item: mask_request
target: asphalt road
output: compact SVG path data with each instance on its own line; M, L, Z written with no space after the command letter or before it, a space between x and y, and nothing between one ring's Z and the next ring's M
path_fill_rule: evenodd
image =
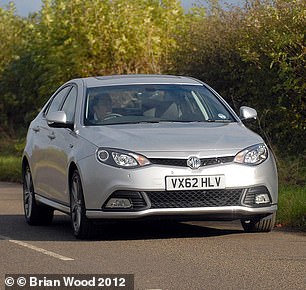
M112 224L104 225L98 228L99 234L96 239L89 241L77 241L71 234L69 217L57 212L53 224L48 227L32 227L27 225L24 220L22 206L22 190L20 185L0 182L0 289L5 289L4 282L6 274L100 274L134 274L135 289L269 289L306 289L306 233L289 232L277 229L271 233L257 234L245 234L237 222L222 223L212 222L182 223L172 223L166 224L161 222ZM32 289L25 287L17 289ZM49 289L46 287L34 289Z

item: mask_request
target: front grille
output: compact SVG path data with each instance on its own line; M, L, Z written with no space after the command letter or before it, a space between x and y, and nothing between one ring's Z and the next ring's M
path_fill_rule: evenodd
M135 191L128 191L120 190L113 193L101 208L107 211L139 211L151 208L152 209L179 208L210 207L235 206L246 205L244 206L256 207L271 206L271 196L268 190L265 186L257 186L257 187L233 189L222 189L200 190L165 191L145 191L141 192ZM132 208L126 209L112 209L104 208L110 198L128 198L132 204ZM269 203L261 204L256 204L256 194L264 194L262 193L268 194L270 201Z
M151 191L146 193L150 200L152 209L165 208L181 208L204 207L210 207L233 206L237 206L241 204L241 197L245 189L222 189L220 190L198 190L190 191L192 190L184 191Z
M162 165L173 166L187 167L187 159L179 159L161 158L151 158L149 159L152 164ZM228 163L233 161L234 160L234 156L226 156L224 157L202 158L200 159L201 161L201 166L208 166L212 165Z

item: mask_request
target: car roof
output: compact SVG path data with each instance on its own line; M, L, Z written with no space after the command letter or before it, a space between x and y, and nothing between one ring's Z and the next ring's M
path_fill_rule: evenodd
M144 84L173 84L196 85L204 85L200 81L190 77L179 76L169 75L160 75L146 74L148 75L141 74L136 75L123 75L101 76L84 78L83 80L86 84L87 87L107 86L114 85L123 85Z

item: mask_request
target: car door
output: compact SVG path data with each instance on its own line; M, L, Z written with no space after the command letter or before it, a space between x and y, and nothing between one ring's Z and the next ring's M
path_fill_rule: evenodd
M52 176L53 181L52 186L53 197L55 200L67 205L69 204L69 195L68 170L70 161L73 157L74 148L76 144L77 140L77 135L74 130L67 128L50 128L51 134L54 138L51 143L49 155L52 165L50 169ZM72 87L59 109L60 111L64 111L66 113L67 121L74 124L76 104L77 98L77 87L73 85Z
M49 126L47 122L46 116L51 112L58 111L64 102L66 98L72 87L73 86L69 85L61 88L56 92L44 110L40 117L35 123L33 129L36 133L35 132L34 148L32 154L32 166L34 186L36 193L49 198L54 199L55 195L53 183L57 181L57 176L53 176L56 171L53 166L57 166L54 162L54 148L55 134L54 129Z
M49 179L48 184L49 191L51 194L49 198L67 205L69 204L68 171L69 163L77 137L74 131L68 128L55 128L49 126L48 131L48 135L50 142L46 153L49 161L48 172ZM65 111L68 122L74 123L76 102L77 98L77 86L72 86L64 100L58 108L59 111ZM48 112L45 118L48 118Z

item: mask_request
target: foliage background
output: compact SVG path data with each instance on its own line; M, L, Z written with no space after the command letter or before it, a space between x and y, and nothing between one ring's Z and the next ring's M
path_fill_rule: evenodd
M301 0L248 0L243 7L223 7L215 0L208 1L207 7L196 7L186 12L178 0L131 0L127 2L122 0L88 1L44 0L41 11L26 18L16 16L14 4L0 11L0 132L13 136L20 135L43 104L60 84L72 78L96 75L131 73L170 73L194 76L215 87L238 112L241 105L255 106L259 114L258 130L272 147L282 155L300 153L305 159L306 145L305 139L306 121L306 74L305 51L306 3Z
M305 138L306 126L306 74L305 51L306 3L301 0L248 0L243 7L222 6L215 0L208 1L206 7L195 7L185 12L178 0L131 0L127 2L122 0L88 1L44 0L40 11L24 19L16 15L14 4L0 11L0 133L11 136L22 135L31 120L43 104L60 84L72 78L85 76L130 73L170 73L194 76L215 87L238 112L241 105L255 106L259 114L259 123L256 129L265 137L267 142L281 155L290 155L298 153L305 158L306 146Z
M305 197L306 179L306 80L305 46L306 32L306 2L302 0L245 0L243 7L221 6L217 0L208 0L207 5L184 11L179 0L91 0L43 0L42 10L25 18L17 15L13 4L4 9L0 8L0 131L0 155L13 155L20 156L27 126L57 87L71 78L100 75L131 73L168 73L192 76L202 80L216 89L233 107L238 113L241 105L253 106L258 112L258 123L246 124L262 135L277 157L281 186L297 186L301 189L294 191ZM300 209L305 222L305 198ZM4 169L8 164L1 161ZM16 162L10 158L10 164Z

